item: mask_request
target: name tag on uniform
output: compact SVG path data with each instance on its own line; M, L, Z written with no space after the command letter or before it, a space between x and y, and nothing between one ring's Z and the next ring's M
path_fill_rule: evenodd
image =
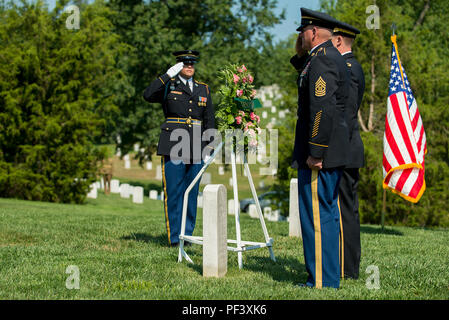
M178 95L182 95L182 92L176 91L171 91L171 93L178 94Z
M199 101L198 106L201 106L205 107L207 102L207 98L205 97L199 97Z

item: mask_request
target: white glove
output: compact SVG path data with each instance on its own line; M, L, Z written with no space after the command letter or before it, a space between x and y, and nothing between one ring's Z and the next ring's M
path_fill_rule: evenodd
M171 78L175 77L183 68L184 64L183 62L180 62L170 68L167 72L167 73L170 77Z

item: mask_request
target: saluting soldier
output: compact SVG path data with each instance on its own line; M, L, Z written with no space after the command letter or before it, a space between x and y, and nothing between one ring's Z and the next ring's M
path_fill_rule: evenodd
M160 127L161 131L157 150L157 154L161 156L164 198L164 207L169 246L178 246L181 227L184 192L202 168L202 151L207 142L203 137L203 133L208 129L215 128L214 108L213 108L210 90L207 84L194 80L195 66L199 57L199 51L185 50L172 53L176 58L177 63L164 74L153 81L146 89L144 93L144 99L149 102L157 102L162 104L165 120ZM199 188L199 181L190 192L187 211L185 235L192 235L195 228L197 208L197 199Z
M299 207L305 263L308 274L306 286L319 288L324 287L338 288L340 283L338 187L343 168L348 162L349 133L345 118L345 106L349 87L348 71L345 60L332 44L331 39L335 19L326 14L301 8L301 26L296 30L300 32L297 42L297 54L290 61L298 71L298 107L293 160L293 166L298 168Z
M339 201L341 216L341 269L342 277L347 277L357 279L359 276L359 269L361 253L360 232L359 207L357 189L359 181L359 168L364 167L364 147L359 131L358 114L365 88L365 82L363 70L352 52L352 46L356 37L360 32L358 29L346 23L340 22L334 27L332 41L334 45L343 56L350 71L351 79L351 84L347 104L347 122L349 127L350 139L350 161L343 171L339 192Z

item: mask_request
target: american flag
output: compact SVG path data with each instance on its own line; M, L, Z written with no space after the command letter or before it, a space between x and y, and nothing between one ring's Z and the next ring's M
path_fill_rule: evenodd
M424 174L424 157L427 151L426 137L422 120L411 87L404 69L401 64L398 53L396 41L396 36L392 36L392 51L388 101L383 144L383 187L391 190L405 199L414 203L418 202L426 188Z

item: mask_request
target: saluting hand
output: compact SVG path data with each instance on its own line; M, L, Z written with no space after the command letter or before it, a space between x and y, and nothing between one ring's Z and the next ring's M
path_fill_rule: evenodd
M179 62L170 68L167 72L167 73L170 77L171 78L175 77L183 68L184 64L183 62Z
M295 47L298 57L300 57L306 54L307 52L307 50L303 49L302 44L302 38L301 33L299 33L296 42Z

